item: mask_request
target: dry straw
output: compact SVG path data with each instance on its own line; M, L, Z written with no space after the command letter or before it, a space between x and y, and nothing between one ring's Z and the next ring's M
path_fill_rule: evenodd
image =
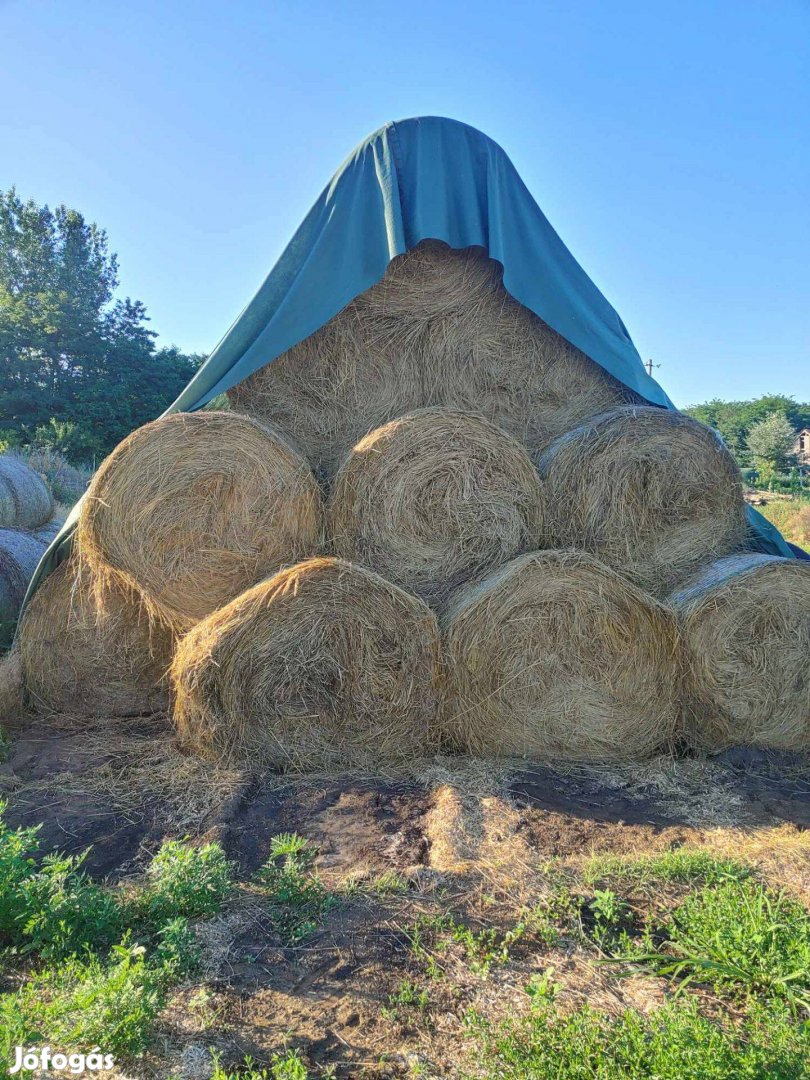
M0 643L11 636L29 582L45 550L45 543L34 536L15 530L0 530Z
M445 632L446 687L442 709L442 727L454 748L480 755L603 762L644 758L666 747L672 739L678 715L678 638L674 617L662 606L586 553L550 551L526 554L498 570L483 583L460 590L442 621Z
M98 575L111 574L124 584L140 590L157 615L170 621L179 630L189 627L280 566L317 552L321 541L322 513L320 492L309 465L291 445L268 427L230 412L211 412L166 416L136 431L120 444L101 467L91 483L79 523L78 538L81 551Z
M27 607L20 626L19 642L26 702L34 711L63 713L78 716L130 716L158 711L168 708L166 673L170 662L173 639L166 627L153 623L139 596L96 578L77 559L69 559L46 578Z
M697 747L712 752L739 744L781 749L810 749L810 563L759 554L745 554L718 560L670 598L679 616L687 648L685 728L687 737Z
M426 605L370 571L336 559L318 558L288 568L253 588L194 628L180 644L171 670L175 696L174 713L182 745L209 756L240 759L293 769L349 769L410 762L431 746L436 708L436 683L439 660L439 633L435 617Z
M538 475L526 450L512 437L478 416L431 408L417 412L376 429L357 444L337 474L330 507L330 533L336 555L362 563L431 604L441 604L456 586L481 575L520 553L538 547L542 514L542 492Z
M22 461L10 455L2 455L0 459L0 528L35 529L47 522L53 511L53 501L50 489L42 477Z
M294 435L319 470L330 477L351 447L372 429L418 408L435 405L481 413L536 449L584 417L635 398L630 392L509 295L502 284L502 267L477 248L452 250L439 241L427 241L391 262L383 280L355 299L324 327L228 392L234 407L270 420Z
M596 417L556 440L539 459L538 467L545 484L545 512L549 546L585 549L660 598L704 562L742 548L746 537L745 512L740 473L729 451L714 430L677 412L655 407L620 407Z

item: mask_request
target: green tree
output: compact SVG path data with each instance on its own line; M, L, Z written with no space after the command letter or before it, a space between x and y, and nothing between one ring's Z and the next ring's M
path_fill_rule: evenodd
M753 425L774 413L784 416L796 430L810 425L810 403L801 404L786 395L764 395L759 398L746 401L724 401L717 399L685 409L686 413L718 430L734 455L739 465L744 468L754 464L748 445L748 435Z
M796 440L796 432L785 415L779 412L773 412L751 426L747 438L747 446L759 472L761 481L771 478L777 473L785 471L791 463L792 453Z
M116 255L110 252L106 233L75 210L60 206L54 209L21 199L13 189L0 195L0 438L24 444L51 442L73 459L105 454L132 429L161 413L188 381L202 358L184 355L176 348L157 349L142 302L115 298L119 268Z

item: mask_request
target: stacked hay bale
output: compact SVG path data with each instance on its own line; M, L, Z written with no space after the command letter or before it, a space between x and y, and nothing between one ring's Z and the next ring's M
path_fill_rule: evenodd
M383 280L355 299L324 327L227 393L235 409L270 421L295 438L321 475L331 478L350 449L371 430L417 409L436 405L483 415L536 451L580 419L615 405L640 400L508 294L502 283L502 267L479 249L453 250L439 241L426 241L391 262Z
M505 292L499 266L478 250L455 251L429 241L392 263L383 281L354 300L326 326L228 392L233 411L167 417L138 430L113 452L93 481L81 514L73 558L40 591L20 627L23 674L29 701L76 712L94 689L81 675L96 665L110 685L104 708L121 713L161 706L168 685L179 738L191 751L291 768L368 768L408 761L438 746L477 754L600 761L645 757L684 739L715 749L728 738L806 746L810 724L801 725L808 677L804 632L808 603L801 584L777 629L775 613L755 625L755 649L714 627L719 593L704 603L705 582L671 594L691 576L745 548L742 482L729 452L709 429L677 413L646 406ZM779 674L792 687L777 700L774 688L745 731L728 656L738 665ZM765 572L758 563L729 608L739 615ZM779 669L774 665L772 640L802 642ZM72 670L59 648L75 638L82 671ZM723 711L726 735L712 734L708 713Z
M0 529L36 530L50 520L54 506L51 491L43 478L21 460L9 454L0 455Z

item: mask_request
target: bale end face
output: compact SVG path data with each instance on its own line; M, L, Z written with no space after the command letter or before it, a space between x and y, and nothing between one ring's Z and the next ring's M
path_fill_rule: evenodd
M166 416L134 432L106 459L91 483L79 522L77 537L82 554L98 577L112 576L118 583L141 592L156 618L170 622L179 631L185 630L282 565L315 553L321 546L322 512L320 492L308 463L286 440L266 426L233 413L216 411Z
M677 412L645 405L615 408L589 420L554 441L537 460L545 491L546 525L549 545L585 550L661 599L705 562L743 548L747 535L742 483L738 467L715 431Z
M370 433L355 446L337 474L329 508L330 536L335 554L368 567L438 608L461 583L481 576L519 553L539 547L542 517L542 491L538 475L525 449L512 437L479 416L439 409L427 409L402 417Z
M443 730L455 748L481 755L603 762L644 758L667 747L675 735L678 712L679 644L673 616L662 606L586 553L550 551L527 554L504 566L481 584L460 590L443 619L445 635L446 688L441 713Z
M181 642L173 662L174 716L181 744L206 756L241 759L289 770L360 769L409 763L429 750L433 742L439 658L439 633L435 617L425 604L369 571L337 559L318 558L292 566L257 585L196 626Z
M758 554L745 554L716 560L669 599L680 621L687 651L685 682L684 731L689 742L702 751L717 752L734 745L749 745L767 749L810 750L810 563Z
M97 577L75 557L61 564L42 584L28 606L20 624L19 639L25 700L33 711L68 714L78 717L142 715L168 709L167 674L174 638L166 626L154 622L138 594L115 587Z

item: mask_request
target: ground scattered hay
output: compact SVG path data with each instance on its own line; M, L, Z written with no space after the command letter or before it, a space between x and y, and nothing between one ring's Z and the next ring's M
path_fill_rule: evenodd
M408 763L432 746L439 658L439 634L436 618L426 605L370 571L336 559L317 558L286 569L253 588L194 628L180 643L173 665L174 714L182 745L203 754L254 761L290 769L361 768L379 763Z
M460 584L484 574L520 553L538 547L542 517L542 487L527 451L512 437L478 416L433 408L400 418L370 433L356 445L337 474L329 510L330 534L335 554L363 564L431 604L440 605Z
M91 483L78 526L79 549L98 575L111 574L122 583L140 590L159 616L171 621L178 630L186 629L282 565L316 553L321 543L322 511L319 489L307 462L287 441L268 427L234 413L204 412L166 416L141 428L124 440L103 464Z
M168 709L167 674L174 638L167 627L153 621L139 595L93 575L79 560L71 559L57 567L43 582L27 607L20 625L19 640L26 703L35 711L67 713L80 717L138 715Z
M1 455L0 460L0 528L34 529L46 523L53 512L53 500L50 489L41 476L19 459L10 455Z
M359 296L321 329L228 392L234 408L271 420L296 438L318 470L329 478L353 445L371 430L418 408L435 405L480 413L537 449L579 420L617 404L639 399L512 297L503 289L501 266L477 248L453 250L438 241L427 241L391 262L383 280Z
M644 758L666 746L674 735L677 722L679 646L675 620L666 609L592 557L583 553L551 551L527 554L502 567L482 583L460 590L444 616L446 684L441 713L443 730L453 746L474 754L604 762Z
M0 529L0 643L10 640L28 585L45 550L45 543L36 537L20 531L11 529Z
M740 473L729 451L712 429L678 412L650 407L619 407L594 418L556 440L537 461L545 486L545 508L549 545L586 550L660 598L705 562L742 548L746 537L745 510Z
M696 746L712 753L736 744L795 751L810 748L810 563L759 554L744 554L718 560L671 597L671 603L679 615L688 652L686 675L684 726L687 738Z

